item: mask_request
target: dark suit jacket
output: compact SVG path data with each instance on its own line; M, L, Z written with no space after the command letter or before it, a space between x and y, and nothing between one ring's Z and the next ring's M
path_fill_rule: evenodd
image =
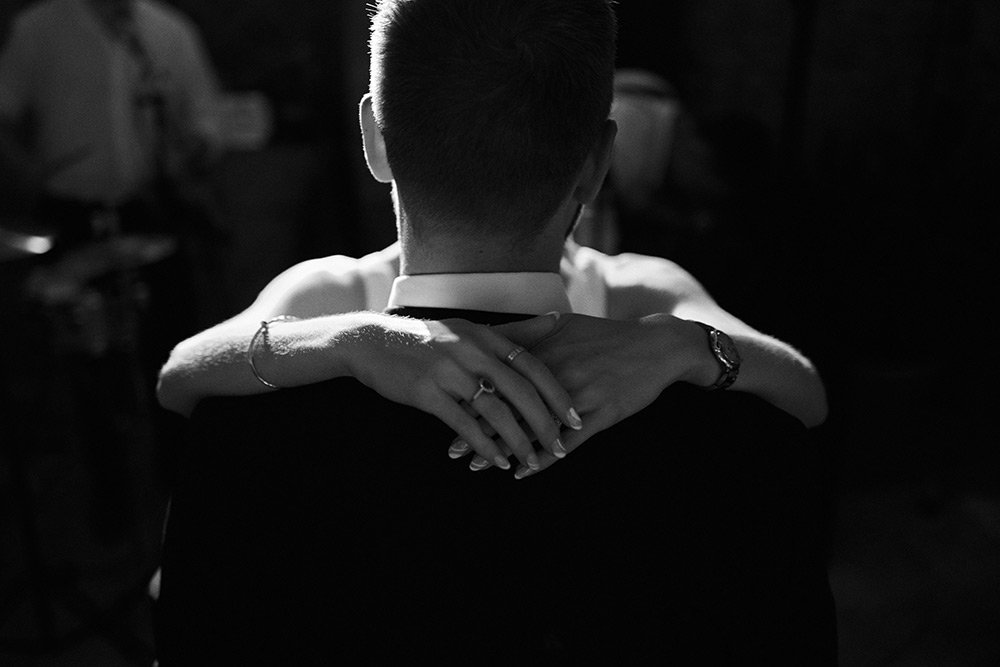
M836 646L833 603L825 570L820 467L814 443L799 422L751 395L733 392L707 392L675 384L647 409L599 435L543 473L521 480L494 469L476 473L445 455L453 434L433 416L386 400L354 380L345 378L262 396L205 400L193 416L193 440L174 492L164 543L161 588L155 619L160 667L182 664L690 664L834 665ZM406 313L437 318L460 316L489 323L513 318L471 311L420 311Z

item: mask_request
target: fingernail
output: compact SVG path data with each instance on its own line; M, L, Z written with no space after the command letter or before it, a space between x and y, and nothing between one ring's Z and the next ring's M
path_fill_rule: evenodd
M469 466L470 469L474 471L479 471L489 466L489 462L484 459L477 457L472 460Z
M526 462L528 467L533 471L539 469L540 465L537 456L533 452L526 457Z
M579 415L576 411L572 406L567 413L567 418L569 422L570 427L576 430L580 430L583 426L582 420Z
M560 318L561 314L559 311L551 311L547 313L545 315L554 316L557 321Z
M504 470L510 469L510 464L506 458L501 455L497 455L494 460L496 466Z
M467 453L469 446L465 441L459 439L454 441L449 448L449 454L450 458L455 459L460 458Z
M518 480L530 475L535 471L523 466L518 468L518 469L515 473L514 478Z
M553 444L553 455L559 458L563 458L567 455L567 451L564 446L560 439L557 438Z

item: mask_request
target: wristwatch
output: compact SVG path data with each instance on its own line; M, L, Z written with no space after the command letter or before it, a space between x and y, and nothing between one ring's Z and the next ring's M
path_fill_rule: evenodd
M741 363L741 358L734 342L727 334L705 323L694 321L708 333L710 349L721 366L721 374L714 384L704 388L708 390L725 389L733 384L737 378Z

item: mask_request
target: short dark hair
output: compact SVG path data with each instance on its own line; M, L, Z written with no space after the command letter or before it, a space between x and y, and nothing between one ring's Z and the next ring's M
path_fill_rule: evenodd
M467 225L480 220L485 227L469 231L486 231L498 224L516 224L522 229L509 231L528 239L554 214L600 135L610 111L613 89L616 28L613 0L380 0L371 25L371 89L376 121L384 135L388 159L399 191L405 198L415 232L420 234L420 220L430 213L447 224Z

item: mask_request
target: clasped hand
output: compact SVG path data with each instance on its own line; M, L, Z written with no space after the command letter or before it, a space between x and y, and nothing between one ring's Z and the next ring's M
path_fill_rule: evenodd
M545 365L528 351L519 352L512 361L507 358L516 348L531 346L553 333L559 315L551 314L509 324L490 327L458 319L429 321L387 316L358 330L353 338L362 344L351 373L354 377L392 401L413 406L438 417L456 432L466 451L475 450L479 469L483 460L506 470L511 466L507 456L514 455L525 470L540 469L541 464L531 440L541 443L542 453L555 457L561 456L560 427L580 428L569 394ZM493 391L479 391L482 385Z
M699 362L701 328L669 315L654 315L635 320L622 321L568 314L557 317L551 314L519 322L489 327L458 319L439 321L405 320L405 326L394 322L392 333L383 331L382 352L356 368L355 376L391 400L414 406L438 417L459 434L448 450L453 459L474 452L469 468L480 471L493 465L508 470L510 455L520 462L515 475L518 479L545 469L594 435L646 407L672 382L689 380ZM497 389L492 393L477 392L484 377ZM528 349L508 362L508 354L520 345Z
M690 381L701 359L701 330L691 323L669 315L654 315L635 320L621 321L577 315L563 315L552 334L531 348L532 354L545 365L569 394L584 423L581 429L562 432L561 443L565 453L571 452L593 436L648 406L668 386L677 381ZM520 478L543 470L562 457L543 450L537 468L519 468L515 476ZM488 467L488 460L473 459L472 468Z

